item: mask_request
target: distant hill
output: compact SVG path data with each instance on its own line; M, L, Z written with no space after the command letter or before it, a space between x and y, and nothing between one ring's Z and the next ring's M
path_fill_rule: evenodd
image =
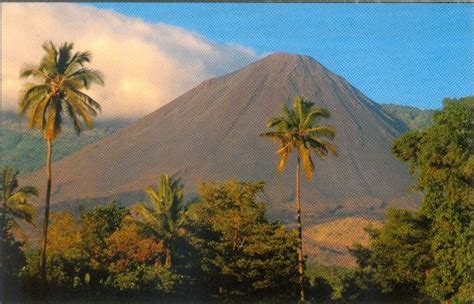
M392 104L380 104L383 111L393 116L401 121L410 129L424 129L432 124L432 116L435 110L423 110L415 107Z
M46 145L40 132L36 130L32 130L28 128L27 118L20 119L16 113L12 112L0 112L0 165L7 166L11 166L23 173L36 170L44 166L45 162ZM85 146L98 141L129 123L127 120L103 120L97 122L93 130L86 130L77 136L72 126L66 123L63 128L63 131L54 144L53 160L56 161L79 150Z

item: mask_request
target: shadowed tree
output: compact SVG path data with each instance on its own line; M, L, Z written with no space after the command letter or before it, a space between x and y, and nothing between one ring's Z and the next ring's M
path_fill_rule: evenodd
M34 213L34 207L27 202L28 197L39 195L35 187L29 186L19 187L17 176L19 172L14 170L10 167L5 167L1 173L0 180L0 191L2 198L2 204L1 206L4 219L6 220L7 215L27 221L29 223L33 223Z
M15 238L13 228L18 226L16 219L21 219L33 224L34 214L34 207L26 201L32 196L37 196L37 190L33 187L27 186L23 187L19 187L17 178L18 172L9 167L4 167L0 173L0 194L2 198L2 202L0 208L0 302L9 297L14 296L21 291L17 288L20 286L18 276L19 271L24 266L25 258L22 249L23 243Z
M333 139L335 135L335 129L331 126L318 126L319 118L329 118L330 114L326 109L314 107L314 103L299 96L294 99L293 109L289 109L285 104L283 107L283 115L269 119L267 127L275 130L261 134L262 137L268 137L278 142L280 146L277 152L280 159L277 171L282 172L293 150L296 150L297 159L296 172L296 205L298 229L298 269L300 276L300 300L304 302L304 280L302 235L301 212L300 189L300 164L302 163L304 171L308 180L312 178L314 171L314 164L311 155L312 151L321 158L324 159L330 151L333 155L337 155L337 150L335 146L322 138L326 138Z
M151 203L152 208L148 208L143 204L136 204L133 209L141 219L143 223L153 230L160 240L160 245L165 253L165 268L170 269L172 265L173 245L178 238L185 234L184 226L186 214L184 207L183 194L183 186L179 179L174 179L165 174L160 177L160 182L156 191L150 186L146 189L146 193Z
M26 83L20 97L19 109L21 117L28 111L28 119L30 128L35 128L41 130L47 145L47 157L46 162L47 184L45 198L45 212L41 264L41 278L46 279L46 250L51 190L51 163L53 142L61 131L62 119L65 110L72 121L78 136L83 128L82 119L90 130L93 126L93 119L101 109L99 103L83 92L91 87L93 83L103 85L103 78L101 72L85 67L91 61L91 52L72 52L73 43L64 43L58 50L52 42L45 42L42 47L46 54L42 58L38 65L27 64L20 72L20 78L31 78L36 81L32 83Z

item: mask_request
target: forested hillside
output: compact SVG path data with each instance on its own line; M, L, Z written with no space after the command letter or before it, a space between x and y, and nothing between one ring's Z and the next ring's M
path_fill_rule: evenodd
M410 106L406 106L393 104L381 104L382 109L387 113L402 121L409 129L423 129L427 127L432 124L432 115L434 112L434 110L425 110Z
M45 165L45 161L46 145L40 132L36 131L30 130L26 118L21 119L15 112L1 112L0 127L0 163L5 166L10 166L16 168L22 173L32 171ZM98 121L93 130L85 130L78 137L71 124L64 124L64 129L60 137L55 141L55 152L53 156L54 161L58 160L78 150L87 145L95 142L112 133L118 129L128 124L128 120L105 120Z

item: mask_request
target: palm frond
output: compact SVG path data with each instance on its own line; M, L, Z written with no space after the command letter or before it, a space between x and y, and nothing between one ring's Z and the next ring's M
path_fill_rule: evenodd
M71 107L71 111L77 116L78 114L83 120L89 129L93 129L93 117L97 115L97 111L84 100L81 95L78 94L74 91L70 90L66 90L65 95L65 102Z
M63 74L65 74L67 68L70 63L71 58L73 57L71 53L73 47L73 43L68 43L66 42L59 48L57 65L58 67L58 73Z
M45 71L40 70L36 65L31 64L27 64L20 70L20 74L19 77L21 78L25 78L32 77L37 79L41 81L45 81L51 78L49 76Z
M18 192L25 193L23 194L35 196L37 197L39 194L38 190L34 187L32 186L23 186L18 189Z
M317 135L325 137L332 139L336 136L336 131L334 127L332 126L318 126L320 127L311 128L306 130L307 133L310 134L311 137L317 136Z
M148 209L147 207L142 204L138 204L134 206L133 207L133 211L137 213L140 218L151 228L158 234L160 235L164 234L162 232L163 223L160 217L157 217L152 210Z
M273 117L275 118L270 118L267 124L268 129L269 128L273 128L273 127L282 123L284 119L283 117Z
M270 132L265 132L260 134L259 136L262 137L267 137L274 140L278 141L282 141L286 139L284 138L287 138L287 133L283 132L275 131L277 132L272 131Z
M47 41L49 42L45 42L42 46L43 49L46 53L40 61L39 70L46 71L50 77L57 74L58 72L58 57L58 52L53 42L51 41Z
M312 160L309 148L308 148L303 144L299 144L298 146L298 150L305 174L307 178L307 179L311 179L313 175L314 171L314 164Z
M319 138L313 137L311 137L307 139L307 141L312 148L317 152L319 156L326 156L328 153L328 151L332 153L332 154L336 156L338 155L337 151L337 147L331 143L328 142Z
M95 83L96 84L103 85L104 83L104 77L102 73L100 71L87 68L83 68L73 72L72 74L68 75L67 76L68 80L75 81L79 81L82 83L85 88L89 89L91 85L91 84Z
M279 155L279 161L277 169L281 174L283 172L286 165L287 160L288 160L293 148L293 142L290 141L285 144L281 145L283 146L277 150L277 154Z
M16 218L24 220L30 224L33 224L34 222L35 215L35 211L34 207L30 204L19 204L7 207L7 212Z
M315 119L319 117L328 118L330 117L330 114L328 110L323 108L316 108L314 109L308 113L303 124L302 123L302 128L307 128L312 126L314 122Z
M20 107L20 116L24 115L24 114L32 105L41 100L46 96L48 96L49 90L49 85L41 84L28 83L24 85L24 89L21 91L19 107Z
M89 109L92 109L91 112L94 115L96 115L98 110L99 112L101 111L101 107L100 104L91 97L88 95L78 90L72 90L73 92L84 100Z
M34 207L27 202L28 197L38 195L36 188L29 186L25 186L18 188L19 186L17 178L19 171L15 171L10 167L4 167L0 176L0 191L2 195L6 200L5 212L11 215L15 218L23 219L31 223L32 223L34 216Z
M79 135L82 130L82 124L77 116L74 111L72 107L69 103L66 103L66 105L67 111L73 123L74 129L77 135Z

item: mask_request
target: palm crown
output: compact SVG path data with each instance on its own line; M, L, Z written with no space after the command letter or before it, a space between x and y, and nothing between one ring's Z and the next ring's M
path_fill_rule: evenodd
M20 116L29 111L29 123L31 128L37 128L42 130L46 139L53 140L61 130L61 115L64 109L71 118L77 133L81 131L83 127L80 117L89 128L93 128L93 119L100 110L100 104L81 90L88 89L94 83L103 85L103 77L99 71L85 67L86 63L90 62L91 58L90 52L80 52L72 53L73 43L64 43L58 50L52 42L45 42L42 47L46 53L38 65L27 64L20 72L20 78L26 78L31 77L38 82L25 84L20 97Z
M2 197L2 208L5 215L9 214L14 217L25 220L30 223L33 223L34 213L34 207L27 202L28 197L38 195L36 188L29 186L19 187L17 176L19 172L18 171L14 172L12 168L6 166L1 173L0 178L0 193Z
M146 189L146 193L153 207L149 208L142 204L136 205L134 209L138 215L157 235L161 239L161 243L166 253L166 267L171 267L172 242L184 233L185 212L184 208L183 189L180 179L174 179L166 175L162 175L159 182L157 191L150 186Z
M264 137L269 137L279 142L280 146L277 152L280 158L278 167L278 171L282 172L290 155L295 148L301 160L307 178L311 178L314 172L314 164L311 155L312 150L321 158L325 158L329 152L337 156L337 150L334 145L322 138L331 139L335 138L335 129L331 126L318 126L319 118L329 118L330 114L326 109L314 107L314 103L299 96L294 99L294 105L293 109L289 109L285 104L283 107L283 115L278 117L271 118L268 122L267 127L276 129L260 135Z

